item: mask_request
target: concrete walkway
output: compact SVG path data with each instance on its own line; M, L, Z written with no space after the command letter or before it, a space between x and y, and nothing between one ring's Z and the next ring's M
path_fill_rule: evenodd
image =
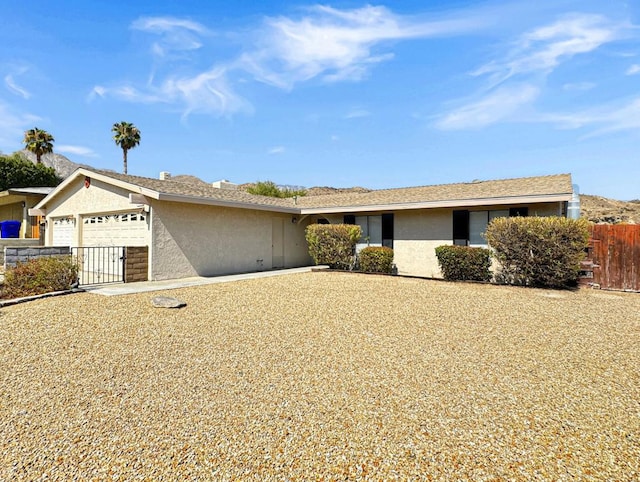
M218 283L285 275L299 273L304 273L319 269L328 269L328 266L311 266L306 267L286 269L211 277L194 277L179 279L160 281L110 284L87 286L81 287L87 292L107 296L114 296L147 292L166 290Z

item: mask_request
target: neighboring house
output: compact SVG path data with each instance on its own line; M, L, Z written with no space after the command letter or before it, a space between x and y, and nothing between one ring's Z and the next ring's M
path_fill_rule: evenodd
M52 187L26 187L24 188L13 188L0 192L0 222L5 221L21 221L19 238L39 238L39 228L40 218L29 216L28 210L33 207L55 189Z
M46 246L149 246L148 279L156 280L194 276L207 276L311 265L305 238L305 227L313 223L356 223L364 229L360 245L384 245L393 247L398 274L433 277L440 276L434 247L445 244L485 245L482 235L491 219L498 216L534 215L543 216L553 215L566 216L568 202L572 197L571 176L567 174L526 178L380 190L365 192L281 199L254 195L234 189L230 182L219 186L190 184L169 179L153 179L80 168L37 205L31 214L46 216Z

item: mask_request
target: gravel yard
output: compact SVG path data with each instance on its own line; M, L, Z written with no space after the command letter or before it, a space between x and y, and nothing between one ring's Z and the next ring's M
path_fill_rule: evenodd
M0 309L0 480L178 480L640 480L640 294L593 291L555 291L342 273L309 273L180 289L160 293L187 301L188 306L177 311L151 307L152 293L114 297L84 293L41 300Z

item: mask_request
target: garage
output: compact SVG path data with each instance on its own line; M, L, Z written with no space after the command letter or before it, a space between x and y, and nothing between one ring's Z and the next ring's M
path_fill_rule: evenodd
M53 218L52 227L53 232L52 237L52 246L73 246L75 227L75 219L72 217L64 217L60 218Z
M95 215L84 216L82 230L82 246L147 246L149 229L147 220L148 216L146 212L130 212L126 213L119 213Z

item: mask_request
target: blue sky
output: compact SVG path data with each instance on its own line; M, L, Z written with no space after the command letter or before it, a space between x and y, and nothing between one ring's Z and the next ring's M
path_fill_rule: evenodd
M122 154L110 137L113 122L132 121L142 132L141 145L129 153L129 174L156 177L161 170L176 174L193 174L207 181L225 179L239 183L266 180L292 185L385 188L552 174L570 172L582 192L621 199L640 199L640 3L634 0L442 1L399 1L371 4L349 1L327 3L196 1L167 2L81 1L50 1L0 2L0 151L7 153L20 149L24 130L37 126L55 135L55 151L79 163L122 171Z

